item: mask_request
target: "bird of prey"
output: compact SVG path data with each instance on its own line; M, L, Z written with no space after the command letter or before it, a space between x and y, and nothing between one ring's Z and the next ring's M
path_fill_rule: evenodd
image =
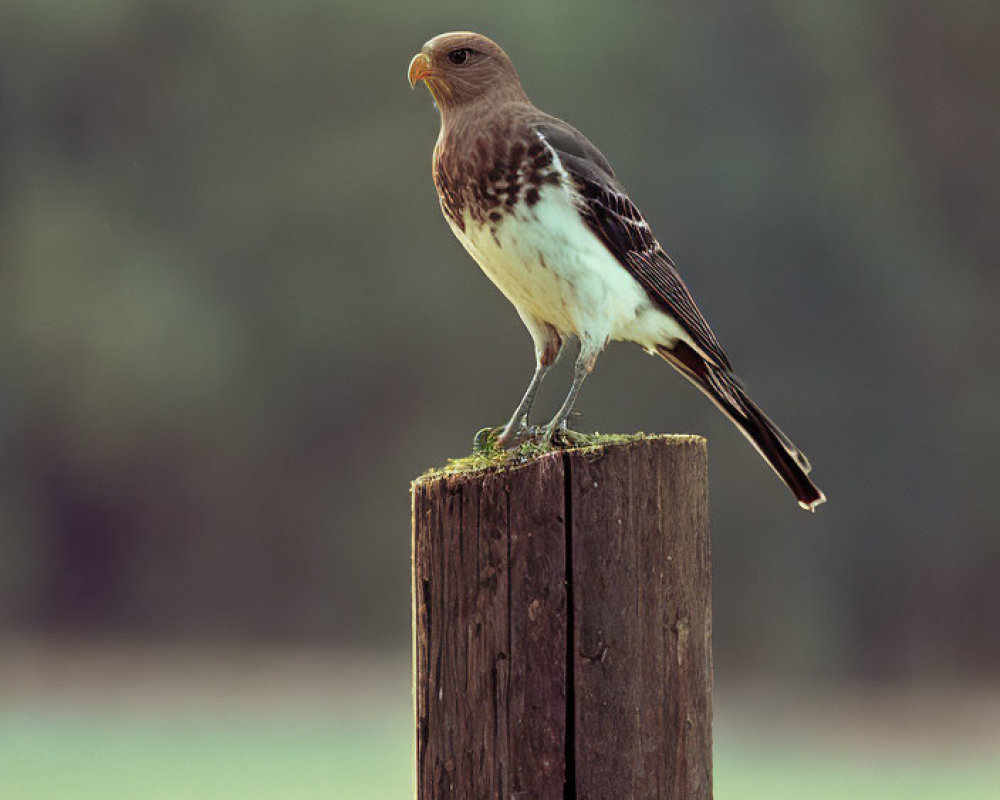
M728 357L691 296L675 266L616 177L607 159L586 137L570 125L537 109L527 97L510 57L492 40L472 32L451 32L430 39L412 59L407 73L411 87L423 80L441 113L441 128L433 154L433 178L445 218L457 238L490 279L513 304L535 343L536 368L523 398L498 438L507 447L533 431L527 420L538 386L570 336L580 342L571 389L554 418L539 433L544 442L563 432L582 384L609 340L630 341L663 358L705 393L751 442L807 511L826 501L824 495L808 476L811 468L805 456L747 395Z

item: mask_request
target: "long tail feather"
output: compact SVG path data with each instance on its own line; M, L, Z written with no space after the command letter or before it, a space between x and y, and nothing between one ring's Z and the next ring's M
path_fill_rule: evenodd
M743 433L792 492L802 508L812 511L826 500L825 494L807 477L812 468L807 458L749 397L732 373L709 362L683 341L678 341L672 347L660 346L656 347L658 354L675 367L708 396L716 405Z

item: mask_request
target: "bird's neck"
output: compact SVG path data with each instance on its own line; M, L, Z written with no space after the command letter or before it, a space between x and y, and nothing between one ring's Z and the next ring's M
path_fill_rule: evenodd
M445 213L456 225L464 230L464 214L468 209L479 210L479 217L495 197L496 188L502 184L509 192L509 184L515 183L525 154L536 139L530 128L531 120L540 114L529 102L495 105L486 104L465 107L458 113L443 112L441 129L433 156L433 177Z
M495 119L523 115L525 109L535 109L520 84L500 88L472 97L467 97L459 103L443 102L438 104L440 112L443 131L460 130L473 126L480 127L485 123L492 124Z
M519 85L517 98L499 97L492 94L475 99L456 107L441 107L441 126L435 150L435 162L446 156L448 160L476 160L481 165L489 160L489 151L495 143L509 140L532 114L537 112Z

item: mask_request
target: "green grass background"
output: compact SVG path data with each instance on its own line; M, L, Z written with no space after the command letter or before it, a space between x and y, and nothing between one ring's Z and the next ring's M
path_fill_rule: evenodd
M334 722L202 716L192 719L148 719L137 713L71 712L8 707L0 716L0 796L5 800L360 800L391 800L412 796L410 721L403 710L379 711L365 719ZM1000 795L1000 760L983 753L966 761L953 754L939 757L916 753L881 755L877 741L868 756L856 749L840 752L805 746L771 746L725 730L716 736L715 775L716 797L722 800L945 800L996 800Z

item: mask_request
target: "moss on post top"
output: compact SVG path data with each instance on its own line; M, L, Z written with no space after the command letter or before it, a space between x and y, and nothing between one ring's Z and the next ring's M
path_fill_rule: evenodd
M505 450L497 444L495 434L485 437L484 443L467 456L448 460L444 466L430 468L412 482L414 486L426 481L453 476L467 476L490 471L502 472L520 467L542 457L558 452L596 450L611 446L626 445L641 441L667 441L672 445L695 444L704 445L706 440L701 436L689 434L646 434L642 432L631 434L582 434L573 432L572 443L568 445L541 444L528 440L512 450ZM476 437L478 442L485 430Z

